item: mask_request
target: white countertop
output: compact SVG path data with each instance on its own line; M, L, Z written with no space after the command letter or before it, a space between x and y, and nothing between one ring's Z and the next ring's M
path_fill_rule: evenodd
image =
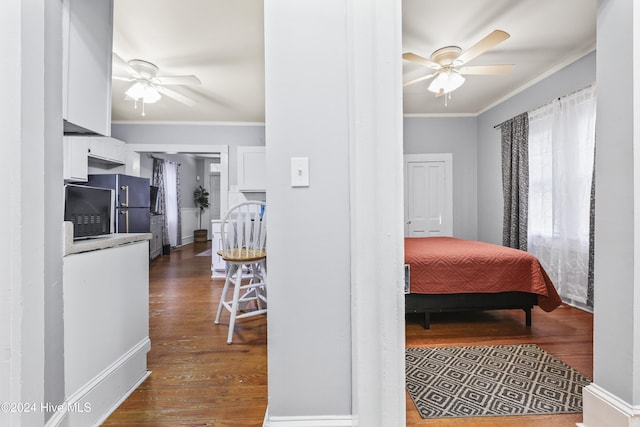
M151 240L153 234L149 233L124 233L112 234L101 237L73 241L73 223L66 221L64 223L64 256L68 255L104 249L141 241Z

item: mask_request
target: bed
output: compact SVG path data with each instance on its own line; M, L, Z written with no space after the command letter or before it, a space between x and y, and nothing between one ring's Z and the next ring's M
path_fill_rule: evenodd
M430 314L436 312L508 309L522 309L525 313L525 324L531 327L531 309L537 305L545 311L550 312L559 306L562 302L551 280L536 257L526 252L502 246L450 237L426 237L422 238L405 238L406 289L405 306L405 313L424 313L424 329L430 328Z

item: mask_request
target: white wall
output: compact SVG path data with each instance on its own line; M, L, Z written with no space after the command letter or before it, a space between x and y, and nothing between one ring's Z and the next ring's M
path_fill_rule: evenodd
M274 416L326 415L351 415L351 364L350 293L349 164L347 83L345 73L345 16L333 13L340 1L330 0L328 4L312 2L284 5L281 0L265 4L265 39L267 103L267 193L269 197L269 319L269 414ZM310 188L291 188L289 170L291 157L308 157L310 165ZM317 40L317 32L327 33L322 43ZM292 14L283 20L282 9ZM323 31L329 27L336 31Z
M554 99L585 87L596 81L596 56L594 52L569 65L524 91L480 115L477 120L478 138L477 152L478 166L478 239L487 242L501 244L502 239L503 200L501 174L501 140L500 129L494 126L522 113L543 105Z
M477 220L477 119L473 117L452 118L448 117L404 117L404 154L452 153L453 157L453 236L476 241L478 235Z
M0 70L0 130L3 136L3 158L7 160L0 173L4 185L0 187L0 197L7 203L0 213L0 231L5 238L0 251L0 300L9 304L1 304L3 331L0 335L0 394L2 402L45 402L60 403L64 399L62 321L62 125L61 2L7 0L0 3L0 44L6 62ZM45 414L39 411L31 413L1 413L1 425L30 427L44 425Z
M267 131L267 155L269 309L268 336L269 381L269 426L300 425L389 427L405 425L402 269L402 159L401 82L401 9L399 1L331 0L320 2L296 2L276 0L265 3L265 51ZM290 187L290 158L309 157L310 185L307 189Z
M63 234L60 227L63 221L64 204L62 194L63 183L62 128L62 88L60 83L62 78L62 41L61 2L53 2L45 1L45 42L44 78L45 99L44 112L45 116L44 143L44 174L43 178L44 194L44 210L37 215L44 225L44 268L44 312L45 316L44 329L44 402L63 403L65 395L64 384L63 300L62 283L63 279L61 258ZM27 164L26 172L31 173L34 169L31 155L26 155ZM29 106L24 114L29 118L37 107ZM24 83L31 86L31 78L23 72ZM38 233L35 229L31 238L38 242ZM45 416L46 420L53 415L49 413ZM28 268L33 267L29 258ZM32 203L30 197L26 203Z
M595 260L594 383L630 404L640 409L640 282L639 277L640 225L637 220L640 210L640 186L638 181L640 141L640 130L638 126L640 71L638 37L634 38L634 25L636 34L640 23L637 1L599 1L598 26L598 57L597 61L598 91L596 139L596 189ZM636 413L636 422L640 421L640 414Z

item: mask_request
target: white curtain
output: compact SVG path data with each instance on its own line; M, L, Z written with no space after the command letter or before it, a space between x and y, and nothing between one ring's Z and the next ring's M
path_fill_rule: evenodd
M585 305L587 301L588 287L590 212L591 189L594 160L596 105L595 85L554 101L529 113L529 188L528 251L538 257L555 284L563 300Z
M178 245L178 196L177 192L178 172L178 165L177 163L165 160L164 165L164 181L166 209L165 210L165 218L167 225L170 246L174 247Z

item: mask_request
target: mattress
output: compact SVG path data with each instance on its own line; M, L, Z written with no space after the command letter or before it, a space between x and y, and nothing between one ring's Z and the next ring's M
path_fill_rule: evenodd
M527 252L492 244L449 237L428 237L424 238L405 238L405 263L410 265L410 293L415 294L498 293L503 292L524 292L533 293L538 296L538 304L544 311L551 311L562 303L554 285L537 258Z

